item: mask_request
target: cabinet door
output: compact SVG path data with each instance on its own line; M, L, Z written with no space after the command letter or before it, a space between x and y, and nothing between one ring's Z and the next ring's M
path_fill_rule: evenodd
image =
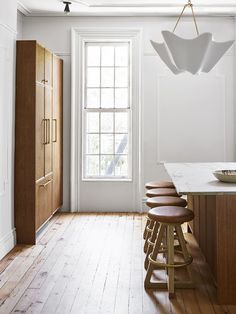
M46 136L45 155L45 176L46 176L52 172L52 91L51 87L45 86L45 104L44 108L45 112L44 115L46 123Z
M41 46L38 44L37 43L36 50L36 81L42 83L44 83L45 75L45 49Z
M36 184L36 216L35 214L36 220L36 230L39 229L44 222L51 216L52 200L52 180L49 176L47 179L45 179L39 183Z
M63 109L63 74L62 76L63 70L63 61L55 56L53 58L53 212L62 206L63 198L63 146L63 127L62 123Z
M38 180L44 176L44 156L45 136L46 126L44 116L44 86L39 84L36 84L36 108L35 115L36 127L35 125L36 131L35 135L36 155L35 157L36 161L36 165L35 169L36 173L35 175L37 181Z
M52 67L53 61L52 61L53 56L51 52L46 49L45 50L45 84L50 85L48 86L52 86Z

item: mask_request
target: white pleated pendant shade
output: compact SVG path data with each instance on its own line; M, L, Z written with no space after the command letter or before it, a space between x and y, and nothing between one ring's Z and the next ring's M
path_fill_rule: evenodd
M209 72L218 62L221 58L226 52L234 43L234 41L230 41L219 43L212 40L212 33L204 33L192 39L185 39L178 36L171 32L167 31L161 31L164 39L164 43L158 43L151 41L152 46L156 51L162 60L174 74L178 74L186 71L194 74L198 74L202 72Z

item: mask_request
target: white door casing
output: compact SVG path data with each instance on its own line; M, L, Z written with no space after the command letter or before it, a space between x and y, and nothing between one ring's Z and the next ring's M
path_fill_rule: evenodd
M72 77L71 130L71 196L70 200L72 212L81 211L110 211L118 212L141 211L140 179L141 175L140 158L141 144L141 125L140 121L141 109L140 85L141 77L141 49L140 47L142 31L140 29L114 28L72 28L72 52L71 73ZM99 41L103 40L114 41L130 40L132 49L132 100L133 98L132 118L132 171L133 175L132 180L122 181L114 181L108 180L104 181L92 180L82 180L81 163L82 165L82 135L81 128L82 118L81 114L82 94L82 86L83 48L86 41Z

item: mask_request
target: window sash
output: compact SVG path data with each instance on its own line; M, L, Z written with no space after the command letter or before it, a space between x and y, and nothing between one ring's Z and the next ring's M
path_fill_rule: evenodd
M130 42L103 42L85 43L85 47L84 51L85 53L83 73L83 85L82 128L82 139L83 143L82 148L82 176L83 180L107 180L111 181L124 180L132 180L132 138L131 134L132 128L132 112L131 107L132 99L131 94L132 86L131 82L132 78L131 71L131 47ZM106 46L111 46L113 47L120 46L123 44L127 47L128 46L128 66L115 66L115 62L113 66L101 66L101 52L100 54L100 66L87 66L87 46L99 46L101 51L101 47ZM128 128L127 132L115 132L113 125L113 132L101 132L101 114L99 114L99 132L88 132L87 125L87 113L91 113L113 113L124 112L128 114ZM92 108L86 107L86 100L87 90L93 88L92 86L87 87L87 68L100 68L100 82L99 87L93 87L100 90L100 99L99 108ZM101 89L114 89L114 98L115 96L115 90L122 89L128 89L128 108L115 108L115 99L114 100L114 107L110 108L101 108ZM124 156L127 157L127 166L128 168L127 175L101 175L101 160L102 156L113 156L114 158L118 156L120 157ZM107 87L101 86L101 68L114 68L114 77L115 75L115 68L127 68L128 74L128 87L115 87L115 76L114 78L113 87ZM112 154L105 154L101 152L101 135L110 134L114 136L121 134L127 134L128 149L127 153L116 153L114 146ZM86 160L88 156L99 156L99 175L88 175L87 170L87 160ZM88 135L94 135L99 135L99 154L94 154L88 153L87 149ZM115 138L113 138L113 144L115 147ZM114 163L114 170L115 172L115 167L117 163ZM114 58L115 61L115 55Z

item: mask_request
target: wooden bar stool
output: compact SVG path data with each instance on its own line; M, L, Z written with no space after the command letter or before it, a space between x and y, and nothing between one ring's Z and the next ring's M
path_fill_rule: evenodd
M179 196L175 188L157 188L148 190L147 189L146 196L149 198L161 196ZM147 227L149 226L150 222L150 221L147 215L146 218L146 225L144 231L143 238L146 239L147 231Z
M166 181L161 181L159 182L149 182L145 184L145 187L148 191L149 189L162 188L175 188L174 184L172 182Z
M169 196L160 196L158 197L148 198L146 202L147 206L151 208L163 206L177 206L184 207L187 205L187 201L179 197ZM151 242L155 241L155 233L153 233L154 226L156 231L158 230L158 225L157 223L156 225L154 220L150 219L149 214L147 220L147 221L144 232L144 238L145 242L144 247L144 252L146 253L148 249L149 239L152 234L152 238L150 240Z
M179 196L175 188L156 188L158 189L153 189L147 190L146 195L146 196L150 198L154 197L163 196Z
M149 263L144 284L145 288L158 289L168 289L169 295L170 298L174 296L175 288L194 288L192 281L179 282L181 281L175 281L174 274L175 267L176 268L184 267L192 263L192 257L187 250L183 233L181 227L182 223L191 221L194 217L194 215L192 211L184 207L174 206L162 206L151 209L148 214L149 218L159 224L159 229L152 252L148 256ZM158 268L167 269L167 282L151 282L153 271ZM174 232L177 233L180 244L181 250L175 251L174 246ZM167 258L166 262L158 261L158 255L164 252L167 252ZM175 252L183 256L183 261L177 263L174 259L174 254ZM167 233L167 247L163 247L163 241L165 230Z

